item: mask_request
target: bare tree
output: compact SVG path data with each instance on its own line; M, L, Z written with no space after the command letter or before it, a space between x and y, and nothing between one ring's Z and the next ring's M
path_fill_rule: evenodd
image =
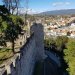
M11 0L3 0L3 2L6 8L10 11L11 4Z
M15 0L17 12L16 14L18 15L18 10L20 2L20 0Z
M21 0L3 0L3 2L7 9L11 12L11 10L13 15L15 8L17 12L16 14L18 15L18 10L20 3Z

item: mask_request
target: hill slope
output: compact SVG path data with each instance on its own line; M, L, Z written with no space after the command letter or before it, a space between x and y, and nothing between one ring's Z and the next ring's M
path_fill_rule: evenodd
M75 14L75 9L63 9L65 10L60 10L48 11L40 13L40 15L68 15Z

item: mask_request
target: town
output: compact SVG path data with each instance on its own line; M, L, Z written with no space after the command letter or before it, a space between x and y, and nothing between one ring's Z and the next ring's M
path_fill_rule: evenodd
M0 0L0 75L75 75L75 10L74 6L75 1L73 2L64 0L61 2L53 0L48 1L44 0L37 0L39 1L31 0ZM29 6L30 3L30 8Z
M54 36L67 36L73 38L75 38L75 17L72 15L64 15L50 16L45 16L47 15L40 17L36 17L36 22L42 23L44 26L44 28L45 36L49 36L48 37L52 36L56 37Z

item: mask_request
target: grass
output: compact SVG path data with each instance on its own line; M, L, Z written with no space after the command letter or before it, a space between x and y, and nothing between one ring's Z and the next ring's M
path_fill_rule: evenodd
M28 26L24 26L23 30L24 28L24 30L28 30Z
M34 73L33 75L41 75L43 71L43 62L39 62L41 61L38 62L35 64Z
M0 63L1 65L4 61L13 56L12 50L11 49L7 49L3 48L4 49L0 49Z

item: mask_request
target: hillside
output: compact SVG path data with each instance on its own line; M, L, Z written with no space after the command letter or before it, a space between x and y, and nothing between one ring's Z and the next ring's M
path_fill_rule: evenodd
M75 14L75 9L65 9L61 10L56 10L43 12L38 15L68 15Z

